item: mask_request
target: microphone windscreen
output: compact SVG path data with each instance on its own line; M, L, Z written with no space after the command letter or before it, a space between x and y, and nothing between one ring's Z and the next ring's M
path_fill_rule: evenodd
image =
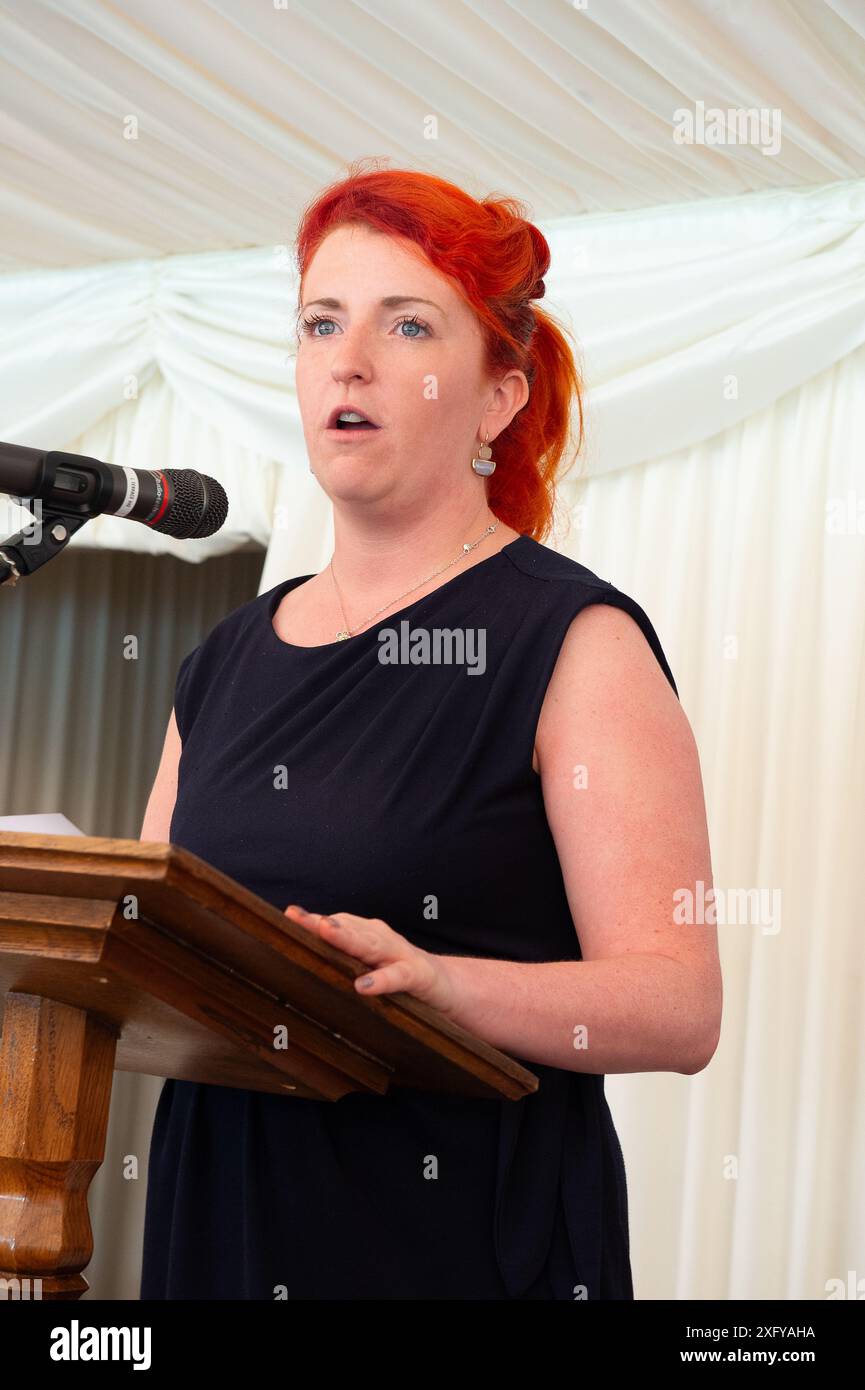
M168 469L163 472L170 485L171 501L166 515L151 528L178 539L201 538L211 535L221 528L228 516L228 501L225 491L219 482L192 469Z

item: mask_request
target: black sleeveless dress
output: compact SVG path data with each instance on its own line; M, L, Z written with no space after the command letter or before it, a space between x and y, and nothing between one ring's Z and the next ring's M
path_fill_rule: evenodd
M580 959L580 949L532 757L541 704L569 624L584 606L600 602L621 607L638 622L674 691L675 682L651 622L635 601L581 565L525 535L349 640L312 647L291 646L276 635L271 620L283 595L312 575L287 580L228 614L179 667L174 708L183 745L170 837L277 907L297 902L314 912L346 911L383 920L422 948L439 953L537 962ZM516 1102L455 1097L406 1088L324 1102L174 1080L165 1081L155 1117L149 1161L141 1295L142 1299L632 1299L625 1168L600 1075L568 1071L517 1058L541 1079L537 1093ZM465 631L463 661L396 661L379 660L385 629L422 659L420 628Z

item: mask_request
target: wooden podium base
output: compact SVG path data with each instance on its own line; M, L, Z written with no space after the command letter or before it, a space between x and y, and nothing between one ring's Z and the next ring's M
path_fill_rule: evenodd
M93 1242L87 1199L89 1184L104 1158L117 1032L89 1012L37 996L12 992L7 996L0 1046L0 1280L6 1296L55 1300L79 1299L89 1286L81 1271L92 1258Z

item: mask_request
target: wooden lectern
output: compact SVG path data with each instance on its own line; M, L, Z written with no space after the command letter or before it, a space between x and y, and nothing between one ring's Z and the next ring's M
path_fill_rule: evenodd
M104 1156L113 1069L332 1101L354 1090L384 1094L392 1084L480 1097L518 1099L538 1088L534 1074L406 993L361 998L352 983L368 967L291 922L283 913L188 851L170 844L108 838L0 832L0 1280L40 1280L43 1299L78 1299L88 1286L82 1274L94 1249L86 1199L89 1185Z

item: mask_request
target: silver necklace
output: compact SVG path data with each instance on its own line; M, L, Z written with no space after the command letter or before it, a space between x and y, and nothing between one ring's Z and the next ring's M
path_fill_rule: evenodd
M380 613L389 608L401 598L421 587L446 569L451 567L482 542L485 537L495 531L498 525L497 521L487 527L483 534L474 543L464 543L460 554L453 560L435 570L431 574L414 586L379 608L365 619L354 629L349 627L339 588L337 584L331 560L329 567L345 624L345 628L336 633L336 640L346 640L357 632Z

